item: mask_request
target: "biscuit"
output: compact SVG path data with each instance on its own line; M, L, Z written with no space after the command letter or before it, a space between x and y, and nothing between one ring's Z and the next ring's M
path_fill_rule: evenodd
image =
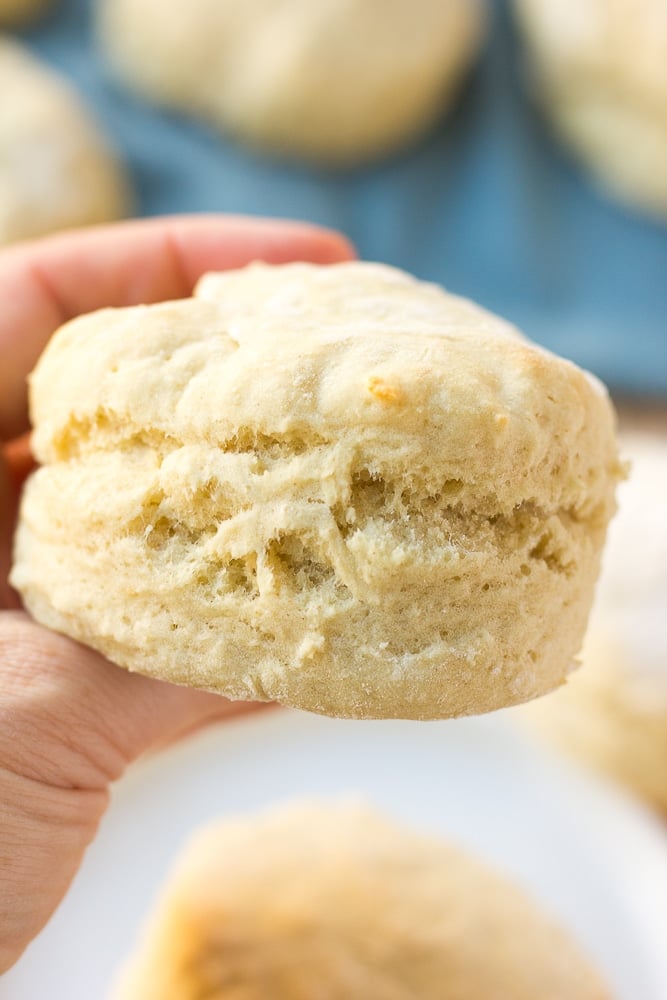
M556 128L605 187L615 195L651 213L667 216L667 22L667 6L663 0L515 0L516 9L531 56L534 79L541 99Z
M113 1000L193 1000L200 997L287 1000L318 997L322 1000L556 1000L609 1000L608 992L571 940L522 892L459 849L405 829L360 804L309 801L276 808L254 817L230 819L201 830L187 847L157 905L136 952L112 994Z
M102 0L99 6L99 36L117 75L151 100L207 119L211 124L274 153L341 166L372 159L403 145L425 130L454 100L462 77L480 46L485 18L484 0L395 0L390 4L351 0L341 3L286 0L277 5L271 0L195 0L166 7L161 0Z
M435 718L483 712L536 697L562 683L581 644L618 473L613 414L606 392L593 377L525 340L508 324L464 300L382 265L351 263L325 267L303 264L253 267L203 278L192 300L101 312L72 321L54 336L30 381L35 454L43 466L26 485L12 581L35 618L94 647L130 670L240 698L269 700L337 716Z
M624 784L667 815L667 631L664 620L667 607L667 531L665 527L665 507L667 500L667 433L643 432L625 433L621 438L623 450L631 462L631 476L619 489L619 513L612 526L596 600L584 646L583 666L562 690L521 710L520 716L544 737Z
M63 78L42 64L17 43L0 35L0 94L11 94L11 100L0 100L0 245L37 236L60 229L109 221L124 214L129 204L128 186L122 171L74 90Z
M4 27L21 25L34 19L50 6L50 0L0 0L0 25Z

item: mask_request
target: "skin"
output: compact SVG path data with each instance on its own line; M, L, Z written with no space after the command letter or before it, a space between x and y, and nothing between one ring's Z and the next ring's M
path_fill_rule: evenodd
M350 245L339 235L304 224L232 217L200 216L139 221L62 234L0 251L0 440L4 442L0 459L0 836L0 973L9 969L48 920L66 892L108 804L110 785L141 755L212 721L230 718L255 707L126 673L94 652L33 622L20 608L20 602L7 583L12 536L21 484L31 465L28 443L26 377L52 333L69 318L105 306L121 306L187 297L202 272L238 267L258 258L274 264L296 259L329 264L354 257Z

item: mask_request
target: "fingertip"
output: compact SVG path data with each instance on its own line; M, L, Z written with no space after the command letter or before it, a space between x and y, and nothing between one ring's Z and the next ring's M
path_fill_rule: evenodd
M322 244L322 257L316 262L324 264L330 264L341 263L356 260L358 256L355 247L347 237L342 234L334 232L328 232L326 241Z
M323 264L343 263L357 259L358 255L355 246L347 236L341 232L313 224L303 223L301 225L305 241L311 251L307 259L314 263Z
M223 213L203 213L175 215L148 220L138 220L138 226L161 228L166 224L182 238L197 239L206 235L226 243L264 241L267 246L283 245L291 249L314 252L330 258L332 262L357 258L357 251L350 239L339 230L304 219L243 215L227 215Z
M193 288L200 276L208 271L240 268L256 260L275 265L298 261L327 265L355 259L356 249L344 234L310 222L275 218L207 214L198 216L174 216L161 221L172 247L177 250L179 266L189 288Z

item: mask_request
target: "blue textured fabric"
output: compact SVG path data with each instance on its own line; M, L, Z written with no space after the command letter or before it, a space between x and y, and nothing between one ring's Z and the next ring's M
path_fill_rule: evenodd
M300 218L340 228L353 239L363 257L392 263L472 298L518 324L530 337L592 369L617 390L667 395L667 224L645 219L602 197L549 133L527 96L519 46L504 2L495 4L491 40L457 108L415 147L376 166L341 174L273 162L179 116L156 110L131 96L109 78L94 44L90 21L90 0L62 0L49 19L24 35L29 46L76 81L130 167L137 193L137 211L144 215L215 210Z

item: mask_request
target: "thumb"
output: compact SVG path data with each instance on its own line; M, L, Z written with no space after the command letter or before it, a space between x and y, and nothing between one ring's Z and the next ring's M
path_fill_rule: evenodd
M128 764L148 749L168 742L206 722L240 714L253 706L133 675L110 664L98 654L31 621L24 613L0 612L0 800L3 804L0 822L0 973L10 967L47 921L68 888L107 805L110 783L119 777Z

